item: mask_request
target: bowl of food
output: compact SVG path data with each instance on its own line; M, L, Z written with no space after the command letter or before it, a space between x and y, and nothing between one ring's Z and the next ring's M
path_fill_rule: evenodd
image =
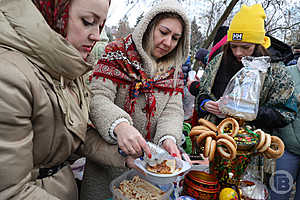
M144 177L137 171L132 169L123 173L123 174L113 180L110 184L110 189L113 195L113 199L116 200L125 200L136 199L151 200L155 199L160 200L168 200L170 195L173 191L173 184L169 184L161 186L163 185L156 185L152 183L148 179Z
M188 171L191 167L190 163L186 161L176 158L170 156L170 157L165 159L161 162L154 165L150 165L143 159L139 158L135 160L135 164L142 170L145 172L146 176L151 182L159 184L166 184L171 183L176 181L177 176Z

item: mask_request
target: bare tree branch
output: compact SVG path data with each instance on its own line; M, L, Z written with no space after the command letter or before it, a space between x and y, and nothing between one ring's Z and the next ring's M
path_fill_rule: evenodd
M268 34L270 34L275 31L278 30L291 30L292 28L298 26L296 25L300 25L300 22L296 22L298 23L295 23L289 26L279 26L270 30L267 31Z
M238 2L240 0L231 0L230 4L227 7L223 14L220 18L213 30L206 40L205 40L203 45L201 46L204 48L208 48L212 42L218 29L225 21L231 12L234 7Z

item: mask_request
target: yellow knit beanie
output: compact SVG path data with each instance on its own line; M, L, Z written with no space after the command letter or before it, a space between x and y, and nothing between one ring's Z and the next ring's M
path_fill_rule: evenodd
M266 36L265 37L264 20L266 17L266 15L263 8L262 8L261 4L255 4L255 5L248 7L250 6L243 5L239 12L236 14L231 22L228 32L227 42L228 41L233 41L260 44L266 48L268 48L271 44L270 38Z

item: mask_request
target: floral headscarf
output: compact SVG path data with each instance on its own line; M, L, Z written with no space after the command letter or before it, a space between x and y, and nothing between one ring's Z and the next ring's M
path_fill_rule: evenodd
M58 33L65 37L66 37L66 29L68 21L69 15L69 9L71 0L32 0L32 1L40 11L50 27Z
M32 1L40 11L50 27L58 33L62 35L64 37L66 37L66 29L68 21L69 15L69 9L71 0L32 0ZM109 0L109 5L111 4L111 0ZM104 27L105 21L104 22L102 28ZM101 34L101 29L100 32Z

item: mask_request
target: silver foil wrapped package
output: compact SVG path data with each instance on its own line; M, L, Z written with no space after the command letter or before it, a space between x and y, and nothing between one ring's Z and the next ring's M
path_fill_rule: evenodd
M267 71L270 66L270 57L266 56L260 57L252 57L248 56L242 58L242 62L244 67L235 74L229 82L225 90L223 95L219 101L219 107L222 112L227 115L246 120L247 121L251 121L255 119L258 112L260 92L264 81L265 77Z

